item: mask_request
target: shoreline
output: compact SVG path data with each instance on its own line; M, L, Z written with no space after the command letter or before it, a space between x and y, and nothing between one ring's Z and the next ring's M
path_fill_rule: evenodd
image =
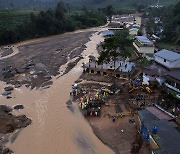
M51 79L53 83L50 88L41 91L37 90L27 90L20 88L22 91L16 90L13 94L17 98L13 99L11 104L16 102L21 103L23 98L25 109L21 112L24 112L33 119L33 123L20 134L14 143L8 146L15 152L22 153L33 150L36 153L60 153L73 151L75 153L90 151L94 153L114 153L110 149L103 144L94 134L92 129L88 123L80 113L76 113L72 114L66 106L65 102L63 102L69 98L69 92L72 84L77 80L79 76L82 71L81 67L82 63L88 61L88 55L95 52L94 49L96 46L95 42L100 39L96 32L90 37L90 41L85 44L87 46L85 50L83 50L82 55L84 58L77 62L77 64L67 73L57 79L56 80L57 76L55 76ZM89 148L85 150L80 143L85 140L85 141ZM48 135L51 139L51 144L46 140ZM61 137L57 138L58 135L62 136L67 136L62 139ZM3 98L3 100L5 103L10 101ZM48 149L45 150L43 147L48 145ZM27 101L24 97L31 98ZM35 139L37 143L32 143ZM68 119L69 123L65 123ZM56 131L56 136L53 132ZM30 146L25 146L27 144ZM77 133L79 134L77 137ZM23 149L20 147L24 147Z

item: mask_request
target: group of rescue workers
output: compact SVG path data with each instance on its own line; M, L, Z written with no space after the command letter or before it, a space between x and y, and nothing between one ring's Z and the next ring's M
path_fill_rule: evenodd
M104 104L106 99L107 99L109 94L109 90L107 89L102 89L95 91L91 91L84 88L81 88L76 85L73 86L73 90L71 94L71 95L76 98L76 97L80 97L79 104L80 108L82 109L80 110L86 111L86 114L84 115L92 117L93 116L100 116L101 111L101 107L103 103Z

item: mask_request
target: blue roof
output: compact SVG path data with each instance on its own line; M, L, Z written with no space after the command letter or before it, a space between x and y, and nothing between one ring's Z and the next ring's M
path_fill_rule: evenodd
M153 44L152 41L150 41L147 37L143 36L136 36L136 39L143 44Z
M169 61L175 61L179 59L180 59L180 54L169 50L164 49L162 50L158 51L160 52L155 53L155 57L156 56L160 57Z
M102 34L103 36L114 35L116 33L114 31L110 30L105 30L107 31L103 31Z

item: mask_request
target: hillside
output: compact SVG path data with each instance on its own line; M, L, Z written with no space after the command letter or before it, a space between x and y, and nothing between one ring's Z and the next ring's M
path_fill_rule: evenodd
M72 8L76 7L76 9L82 8L83 6L90 7L95 7L99 8L100 7L104 7L110 4L117 8L132 8L140 5L144 5L146 6L152 4L150 5L155 5L157 2L157 0L64 0L65 3L68 3L71 8L74 7ZM32 9L36 10L43 9L54 8L56 5L60 0L9 0L3 1L5 0L0 0L0 9ZM180 0L160 0L160 4L163 5L167 6L168 5L174 4L180 1Z
M30 18L30 13L32 12L36 14L38 13L38 11L26 10L12 11L4 10L0 10L0 27L1 31L4 30L11 30L15 28L16 26L21 25L24 21L28 21Z

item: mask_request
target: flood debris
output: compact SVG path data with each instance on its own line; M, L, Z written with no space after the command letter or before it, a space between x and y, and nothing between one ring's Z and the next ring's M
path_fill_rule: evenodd
M15 105L13 108L16 110L24 109L24 106L19 104L20 105Z

